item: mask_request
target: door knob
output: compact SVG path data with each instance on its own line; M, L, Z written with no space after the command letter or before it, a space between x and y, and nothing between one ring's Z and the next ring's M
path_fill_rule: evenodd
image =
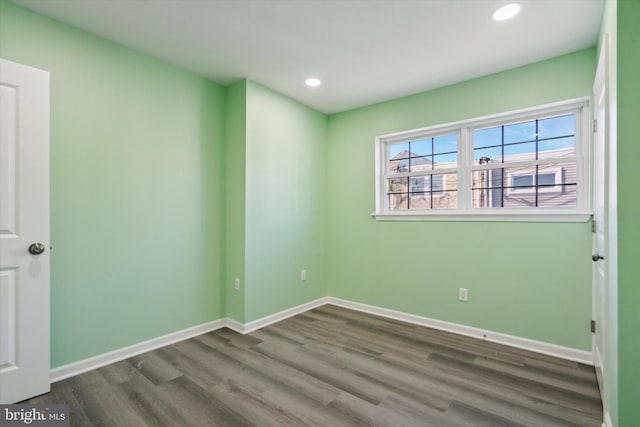
M34 243L29 246L28 251L33 255L39 255L43 253L45 249L45 246L41 243Z
M594 252L592 255L592 261L595 262L600 261L598 260L603 260L604 258L603 256L599 254Z

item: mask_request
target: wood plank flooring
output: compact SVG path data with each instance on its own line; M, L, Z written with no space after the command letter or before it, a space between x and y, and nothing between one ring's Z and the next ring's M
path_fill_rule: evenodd
M332 306L326 305L244 336L227 329L212 332L52 384L52 392L22 403L44 404L63 403L70 405L72 426L322 426L492 426L601 426L602 407L593 367Z

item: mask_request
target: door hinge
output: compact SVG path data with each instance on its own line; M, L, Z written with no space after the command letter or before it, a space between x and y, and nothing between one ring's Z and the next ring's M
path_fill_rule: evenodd
M591 227L591 231L592 233L596 233L597 227L596 221L595 217L592 221Z
M597 119L593 119L593 133L596 133L597 131Z
M595 320L591 320L591 333L596 333L596 322Z

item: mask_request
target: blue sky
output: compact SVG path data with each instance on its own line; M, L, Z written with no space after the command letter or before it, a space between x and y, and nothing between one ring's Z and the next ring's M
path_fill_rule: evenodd
M433 153L431 138L411 142L411 152L417 156L433 155L433 162L438 163L449 163L457 161L457 134L452 134L433 138ZM518 143L518 144L505 146L505 156L527 153L531 153L531 160L535 159L535 142L524 142L535 140L535 120L504 126L505 144ZM493 127L473 131L474 157L475 161L484 155L492 159L501 160L502 147L488 147L501 144L501 127ZM538 139L556 138L561 136L574 134L574 116L571 114L538 120ZM538 151L544 151L575 147L574 136L538 142ZM402 151L409 150L409 142L389 145L389 158L392 158Z

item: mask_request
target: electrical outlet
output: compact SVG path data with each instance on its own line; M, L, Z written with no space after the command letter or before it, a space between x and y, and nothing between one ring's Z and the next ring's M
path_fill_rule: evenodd
M307 271L305 270L301 270L301 272L300 277L301 281L306 281L307 279Z
M238 291L240 290L240 280L239 278L235 278L234 281L234 289Z
M458 296L459 300L464 302L468 301L468 294L469 292L467 288L459 288L459 294Z

